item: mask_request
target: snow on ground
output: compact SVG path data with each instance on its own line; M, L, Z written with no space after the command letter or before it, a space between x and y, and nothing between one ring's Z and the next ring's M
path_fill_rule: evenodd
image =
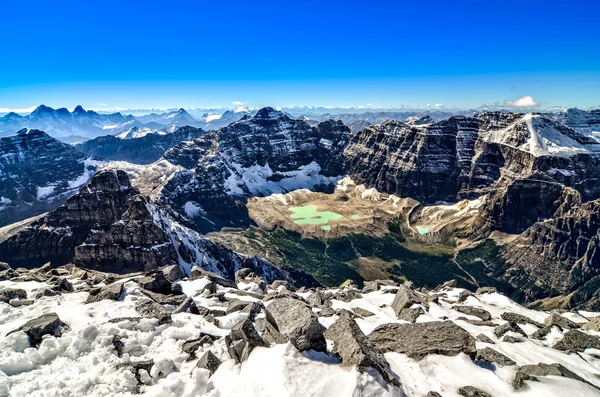
M266 166L255 165L245 168L234 163L230 174L225 183L225 187L227 192L233 195L244 195L244 190L240 187L245 186L254 196L266 196L275 193L279 193L306 188L312 188L316 185L323 184L336 184L343 176L331 177L327 177L320 174L321 168L319 164L314 161L309 164L300 167L296 170L292 171L279 173L284 178L278 181L268 180L274 173L267 162Z
M554 396L587 397L600 396L600 391L584 383L563 377L549 376L526 382L526 387L516 392L510 385L519 365L559 362L592 383L600 386L598 351L590 349L578 354L561 352L550 347L564 335L556 326L545 340L526 339L519 343L507 343L493 336L493 327L472 325L458 317L475 318L451 309L462 289L446 289L448 301L440 300L439 304L431 303L429 312L419 317L417 322L451 320L474 336L482 333L496 341L493 345L477 341L477 348L491 347L516 361L518 366L480 365L463 353L456 356L429 355L419 361L398 353L386 353L385 357L401 382L403 391L384 382L377 372L370 370L363 372L354 367L343 367L335 355L311 351L299 352L289 343L255 348L246 361L238 365L229 357L223 337L235 323L247 316L239 311L219 318L219 327L201 316L187 313L172 314L173 323L158 325L157 319L143 319L138 322L125 319L110 323L109 319L138 316L134 308L136 301L145 298L135 281L125 281L125 292L118 301L105 300L84 305L89 292L77 291L84 284L72 278L77 292L37 299L31 306L15 307L0 302L0 396L133 396L139 384L126 363L153 360L153 366L149 374L142 371L140 377L144 383L138 391L144 396L295 396L410 396L425 397L429 391L436 391L445 397L458 397L457 388L468 385L478 387L495 397L512 396ZM366 335L380 324L405 322L396 318L391 306L396 287L384 287L347 303L333 299L333 309L363 308L375 314L371 317L357 318L356 322ZM31 348L24 333L5 334L39 315L56 312L71 328L59 338L46 336L38 349ZM521 314L541 323L549 314L527 309L497 293L469 296L463 304L482 308L490 312L496 323L504 323L497 318L505 311ZM184 341L198 337L201 332L221 337L211 345L205 345L196 352L197 358L210 349L222 362L213 376L205 369L195 368L197 359L192 359L181 349ZM225 310L226 304L202 291L208 280L201 278L193 280L186 279L178 281L186 295L192 296L198 306ZM45 283L0 281L0 288L11 287L25 289L31 298ZM232 294L231 289L218 286L218 292L224 292L227 297L256 301L255 297ZM118 335L124 343L122 356L118 357L111 341ZM336 320L336 315L319 319L327 328ZM587 321L581 314L564 314L575 321ZM537 328L533 326L522 326L529 335ZM257 291L248 283L240 283L240 287ZM297 294L307 299L310 292ZM581 313L591 317L598 313Z

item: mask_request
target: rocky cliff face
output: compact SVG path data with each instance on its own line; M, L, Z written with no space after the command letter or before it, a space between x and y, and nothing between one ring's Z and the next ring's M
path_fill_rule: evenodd
M342 154L351 132L342 122L327 121L313 127L304 121L291 118L271 108L263 108L253 117L249 117L190 142L183 142L167 152L164 157L167 161L191 170L174 176L164 187L160 196L162 201L192 218L202 219L209 213L211 221L221 226L248 222L244 209L245 199L250 196L257 196L301 188L323 188L336 182L343 174Z
M128 201L138 190L132 187L125 171L101 171L91 180L89 184L81 188L77 194L70 198L60 207L0 244L0 257L12 264L29 268L51 262L55 265L68 263L72 260L75 248L86 240L89 235L104 229L118 221L127 208Z
M77 192L78 188L89 180L96 170L95 163L87 156L71 146L58 141L41 131L24 129L12 136L0 138L0 227L56 208L68 197Z
M177 264L189 276L194 265L233 280L237 271L243 268L250 268L266 280L285 279L294 280L287 272L260 258L248 257L235 253L221 244L210 241L192 229L190 223L169 208L152 202L132 186L126 173L120 170L105 170L96 174L90 183L82 188L62 206L0 244L0 257L11 265L31 268L49 262L54 266L71 263L83 268L121 274L125 273L151 271L163 266Z
M103 136L81 143L75 145L76 148L84 153L112 160L121 160L139 164L148 164L157 161L169 149L181 142L195 139L201 136L205 133L202 129L188 126L179 128L171 133L161 134L149 134L138 138L122 139L111 135Z

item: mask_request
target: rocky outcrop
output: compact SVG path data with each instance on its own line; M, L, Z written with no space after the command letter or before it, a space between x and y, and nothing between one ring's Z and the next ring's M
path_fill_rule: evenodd
M42 341L44 335L52 335L56 337L62 336L62 333L69 330L69 326L66 323L62 322L56 313L49 313L28 321L20 327L8 333L7 336L16 332L24 332L27 334L31 346L38 348Z
M86 155L70 146L51 137L41 130L22 129L15 135L0 138L0 227L57 208L70 196L76 193L78 188L89 180L94 173L96 168Z
M367 337L383 352L392 352L403 353L418 360L430 354L438 354L450 356L465 353L474 358L476 354L475 340L467 331L450 321L410 324L386 324L378 327Z
M160 159L166 151L181 142L195 139L200 137L206 132L202 129L189 126L179 128L172 132L159 134L158 133L148 134L141 137L129 139L123 139L110 135L103 136L74 145L77 149L86 154L98 156L105 159L114 160L126 161L137 164L149 164Z
M100 172L74 196L68 199L63 205L0 244L0 256L13 266L34 267L50 262L55 266L68 263L73 259L76 247L84 242L89 236L108 228L114 223L118 221L127 208L129 199L137 193L136 189L132 187L125 172L112 170Z

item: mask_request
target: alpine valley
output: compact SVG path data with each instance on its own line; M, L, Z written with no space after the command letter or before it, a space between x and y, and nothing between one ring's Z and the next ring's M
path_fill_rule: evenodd
M600 396L600 110L562 109L523 113L506 110L333 109L303 108L172 109L141 114L105 113L82 109L53 109L42 105L29 114L7 113L0 122L0 396L52 395L247 396Z

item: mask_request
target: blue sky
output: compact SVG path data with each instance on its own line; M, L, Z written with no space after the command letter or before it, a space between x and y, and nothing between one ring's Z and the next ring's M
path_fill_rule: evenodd
M77 103L89 108L198 107L220 107L239 102L252 106L270 105L349 106L423 106L436 104L459 107L475 107L530 96L543 107L559 105L587 107L600 105L600 6L598 1L438 1L416 2L388 1L268 1L248 2L226 1L25 1L9 0L2 3L0 82L0 108L16 109L39 105L74 107Z

